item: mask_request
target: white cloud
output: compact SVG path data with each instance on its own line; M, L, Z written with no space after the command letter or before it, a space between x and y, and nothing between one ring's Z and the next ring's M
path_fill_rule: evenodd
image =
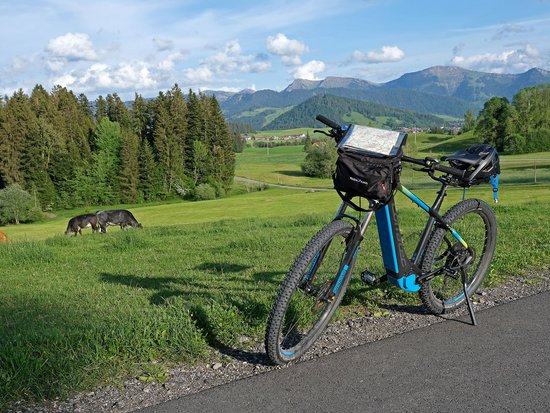
M357 61L369 63L376 63L397 62L403 60L405 56L405 53L399 47L395 46L383 46L381 50L375 50L367 52L367 53L355 50L352 55L352 59Z
M236 72L247 73L257 73L266 71L271 68L271 63L262 56L244 55L241 54L241 47L238 41L232 40L226 44L224 51L216 54L205 59L202 63L208 67L213 73L232 73Z
M92 65L82 73L72 72L64 74L54 79L52 83L85 92L89 91L102 90L110 92L118 90L136 90L152 88L157 86L157 82L146 64L142 62L130 62L128 63L122 63L115 66L111 66L101 63L96 63Z
M463 67L476 70L498 73L523 71L541 64L540 54L538 50L530 45L526 45L525 47L514 50L505 51L500 53L488 53L469 56L454 56L451 61L452 64Z
M282 61L285 65L301 65L301 56L309 51L308 47L300 41L287 38L283 33L279 33L275 36L268 36L266 43L266 47L269 52L273 54L281 57Z
M184 70L184 75L187 81L193 84L198 84L210 81L217 80L216 76L234 73L258 73L268 71L271 67L271 63L265 55L245 55L241 54L242 49L238 41L232 40L226 44L223 51L208 57L202 61L198 67Z
M49 40L46 50L49 54L55 58L64 58L70 61L75 61L84 60L93 61L98 59L98 54L95 50L91 41L90 40L88 35L84 33L68 33L66 34Z
M186 81L193 85L205 83L212 81L214 77L214 73L206 66L200 66L196 68L189 68L184 70L184 76Z
M48 69L53 72L60 72L64 69L66 64L66 60L62 58L58 58L52 57L50 58L45 60L45 64L47 68Z
M294 79L318 80L316 74L324 71L326 67L325 63L321 61L313 60L297 68L294 72Z
M185 56L185 54L181 52L173 52L175 53L170 53L167 57L160 61L157 66L158 70L162 71L163 72L169 72L173 71L177 62L184 60Z

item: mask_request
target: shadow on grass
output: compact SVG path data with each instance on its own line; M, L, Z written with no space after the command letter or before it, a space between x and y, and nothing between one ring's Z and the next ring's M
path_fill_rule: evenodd
M138 288L155 291L149 298L151 304L156 305L161 305L165 304L167 299L171 297L180 296L184 295L183 291L174 290L173 285L176 284L180 284L183 280L173 277L144 277L132 275L118 274L101 273L100 276L101 281L112 284L117 284L125 286Z
M152 292L149 298L151 305L168 305L167 300L173 297L183 297L188 307L191 311L191 316L197 326L202 332L207 343L221 353L237 360L264 365L269 363L266 355L262 352L245 350L237 346L226 345L223 341L245 344L240 340L241 326L246 330L246 323L256 326L264 323L271 307L265 301L255 299L253 294L258 291L273 292L273 288L258 289L258 281L279 285L283 272L259 272L251 275L249 280L252 285L246 287L246 278L228 274L233 273L237 274L248 269L249 267L237 264L219 263L210 262L201 264L196 269L207 272L213 272L222 276L218 285L212 285L207 281L195 281L189 278L144 276L102 273L100 277L102 282L148 290ZM233 337L229 341L224 339L228 334Z
M278 170L273 172L278 173L282 175L294 177L306 177L303 172L299 171L280 170Z
M205 334L205 338L209 345L217 350L222 354L235 359L236 360L253 364L266 365L270 365L269 359L264 352L252 351L231 347L223 343L216 338L216 334L212 325L209 320L211 316L202 307L198 306L193 308L194 319L197 325Z
M247 270L251 267L239 264L230 263L210 262L205 262L195 267L195 269L202 271L207 271L207 272L224 274L225 273L239 273Z

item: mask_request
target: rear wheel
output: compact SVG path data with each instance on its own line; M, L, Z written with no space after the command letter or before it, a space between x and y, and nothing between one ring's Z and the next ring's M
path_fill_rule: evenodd
M443 218L462 238L467 244L467 248L454 237L451 232L444 228L440 227L433 232L427 245L421 268L424 274L432 272L437 274L432 278L422 283L419 293L423 303L432 313L441 314L455 309L465 302L465 298L462 283L462 270L466 271L466 282L468 295L472 296L479 287L490 267L493 257L496 244L497 232L496 220L492 209L483 201L476 199L469 199L460 202L446 212Z
M348 221L336 220L322 228L306 245L293 264L280 288L279 293L268 320L265 343L267 355L274 364L283 364L301 357L313 344L323 331L334 314L346 290L352 271L341 267L346 251L348 237L353 227Z

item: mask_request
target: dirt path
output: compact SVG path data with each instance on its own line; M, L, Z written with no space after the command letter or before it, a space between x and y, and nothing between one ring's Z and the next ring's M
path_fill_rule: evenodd
M253 184L271 186L281 188L298 190L315 192L318 191L331 191L334 189L326 188L315 188L301 187L285 185L277 184L270 183L238 176L235 176L234 179L239 181Z

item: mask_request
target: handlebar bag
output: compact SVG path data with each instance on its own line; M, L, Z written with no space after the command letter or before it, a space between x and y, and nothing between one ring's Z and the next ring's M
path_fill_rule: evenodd
M385 205L391 198L394 190L399 182L401 167L402 147L406 141L407 135L401 132L379 129L366 126L351 125L345 136L338 145L338 158L336 164L336 170L333 176L334 187L342 198L357 210L357 205L350 202L351 198L358 196L377 201L379 205Z
M334 187L339 193L341 197L348 201L353 197L358 196L377 201L381 204L386 204L391 198L394 190L399 182L401 168L401 156L377 156L339 149L336 164L336 170L333 176Z

